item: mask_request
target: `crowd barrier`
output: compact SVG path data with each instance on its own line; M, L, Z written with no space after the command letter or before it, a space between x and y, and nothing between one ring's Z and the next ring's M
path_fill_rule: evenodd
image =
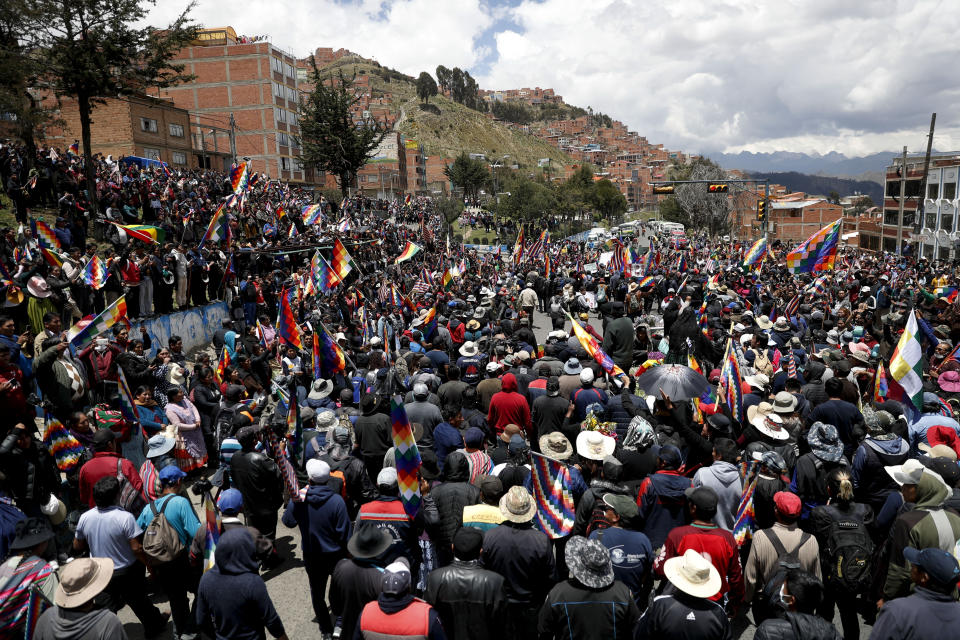
M129 337L138 338L141 326L145 328L154 345L153 354L158 348L167 346L170 335L179 335L183 340L183 351L187 353L198 347L202 347L209 344L214 334L222 325L222 321L229 317L229 310L225 302L220 301L204 306L189 309L132 323L133 327Z

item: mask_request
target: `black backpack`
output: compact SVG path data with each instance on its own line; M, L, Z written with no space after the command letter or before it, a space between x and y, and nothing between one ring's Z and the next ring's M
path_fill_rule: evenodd
M780 539L773 531L768 529L762 531L764 535L773 546L777 554L778 560L774 573L767 581L759 595L761 609L764 619L773 615L775 610L775 605L778 601L780 590L786 579L786 575L789 570L802 568L799 558L799 551L812 536L808 533L804 532L795 548L788 552Z
M849 593L857 594L864 593L871 583L871 558L874 551L874 545L863 522L848 516L830 506L825 507L831 518L831 523L824 540L823 556L824 560L823 575L825 584L830 585Z

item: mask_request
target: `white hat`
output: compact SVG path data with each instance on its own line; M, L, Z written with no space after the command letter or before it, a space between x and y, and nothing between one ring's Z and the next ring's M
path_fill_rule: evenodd
M898 485L902 485L906 484L917 485L926 469L919 460L912 458L907 460L901 465L884 466L885 470Z
M679 590L698 598L709 598L713 596L720 590L722 583L720 574L710 561L705 558L698 552L689 548L683 555L668 559L664 564L664 573L668 580Z
M587 367L582 370L579 374L580 381L584 384L591 384L594 380L594 373L591 368Z
M469 357L477 355L478 351L478 346L476 342L471 341L467 341L459 348L459 353L464 356Z
M741 335L739 339L740 344L743 345L747 344L751 342L753 338L753 335L748 333L744 333L746 334Z
M312 458L306 462L306 471L310 481L316 483L321 483L326 481L330 475L330 469L329 464L317 458Z
M596 431L581 431L576 440L576 449L578 454L583 458L601 461L607 456L613 454L616 444L614 439Z
M753 375L744 377L744 381L746 382L752 387L762 388L766 386L770 382L768 376L762 373L757 373Z
M767 330L772 328L773 324L767 315L761 315L756 317L756 324L762 329Z
M376 480L376 485L395 485L398 481L398 477L397 470L393 467L384 467L378 474Z
M307 396L309 399L318 400L325 398L330 395L334 387L332 380L316 379L313 383L310 391Z
M489 362L485 368L487 372L492 373L499 371L501 367L500 363L496 362Z

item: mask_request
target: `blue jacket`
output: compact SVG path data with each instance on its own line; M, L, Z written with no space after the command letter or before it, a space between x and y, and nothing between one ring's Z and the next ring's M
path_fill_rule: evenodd
M954 429L960 437L960 424L954 419L938 413L923 414L917 421L909 425L908 430L910 447L912 455L918 455L918 444L928 444L926 436L927 430L931 427L939 425L946 426Z
M956 630L960 624L960 604L955 601L951 595L946 595L921 587L916 587L913 595L888 601L880 611L870 636L871 640L897 640L942 637L946 630L951 629Z
M648 536L654 550L662 547L670 531L674 528L686 524L687 515L685 490L692 486L691 479L671 470L662 470L649 476L641 483L638 498L639 513L638 517L643 524L642 531Z
M328 554L341 552L345 549L350 533L350 521L345 502L342 497L325 485L309 485L304 502L289 502L282 517L283 524L288 527L299 526L302 539L302 547L305 558L315 554Z

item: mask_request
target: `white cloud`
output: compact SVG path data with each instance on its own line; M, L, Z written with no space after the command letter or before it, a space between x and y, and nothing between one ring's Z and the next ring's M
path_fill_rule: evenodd
M484 0L289 0L283 3L251 1L234 15L225 0L200 0L194 18L207 26L233 25L240 34L269 34L275 44L303 57L318 46L344 47L412 75L444 65L486 69L478 79L483 88L552 87L570 103L607 113L653 141L690 152L749 150L839 151L850 154L923 147L930 111L938 111L941 131L934 144L944 150L960 139L960 92L953 89L952 68L960 50L955 34L960 31L960 14L952 4L933 0L871 0L865 3L830 0L609 0L522 0L514 8ZM158 25L171 17L178 8L162 2L150 17Z

